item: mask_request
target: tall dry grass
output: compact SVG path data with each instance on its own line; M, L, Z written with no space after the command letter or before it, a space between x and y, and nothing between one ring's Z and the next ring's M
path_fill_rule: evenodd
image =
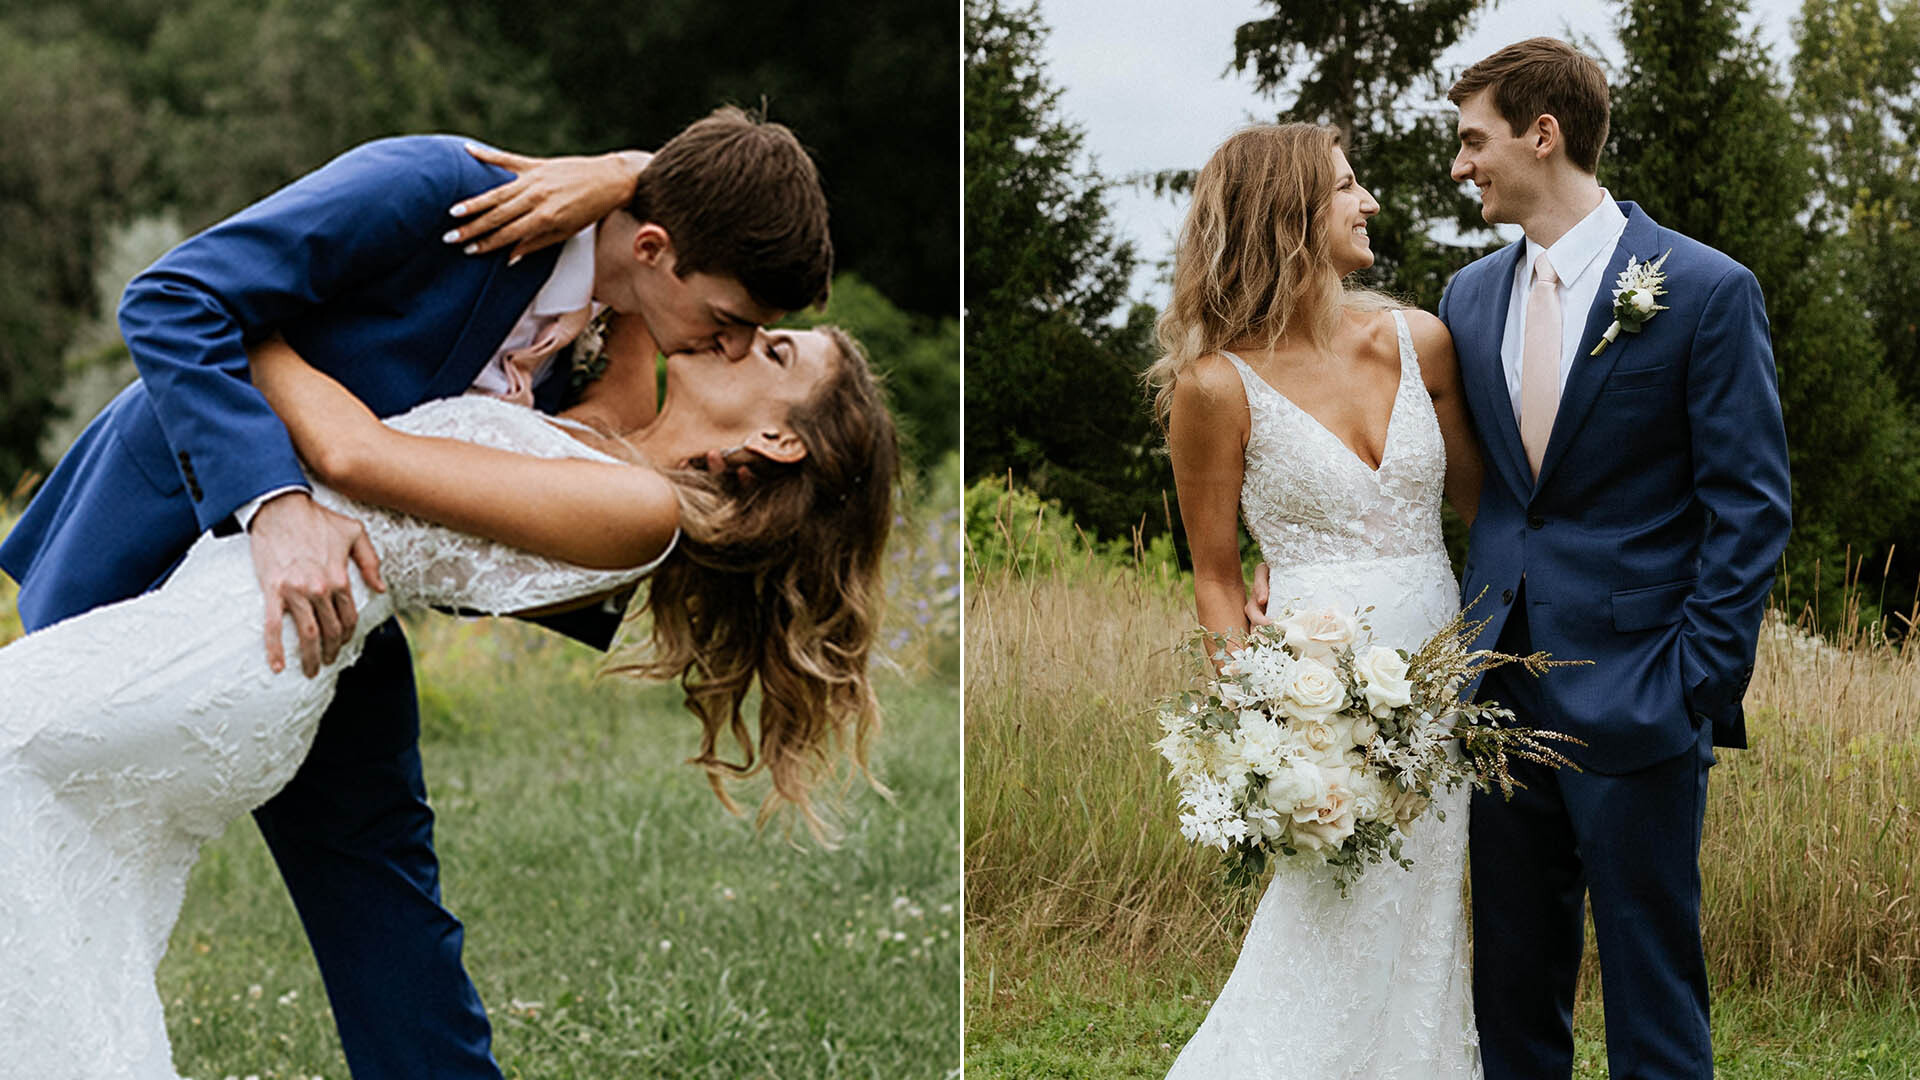
M1099 981L1102 968L1217 985L1230 965L1256 897L1223 885L1213 853L1196 851L1177 835L1174 792L1149 742L1159 734L1148 705L1188 676L1173 648L1193 619L1188 584L1111 571L1089 561L1047 574L975 573L968 584L966 648L966 882L970 982ZM1920 888L1920 638L1899 649L1865 630L1825 642L1774 619L1763 635L1747 703L1752 750L1723 750L1712 774L1703 852L1705 941L1715 982L1809 994L1908 993L1920 986ZM977 1007L993 997L977 985L970 993Z

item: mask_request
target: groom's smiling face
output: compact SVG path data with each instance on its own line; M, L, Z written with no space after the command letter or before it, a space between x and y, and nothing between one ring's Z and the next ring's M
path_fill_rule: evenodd
M1516 135L1494 103L1491 89L1478 92L1460 103L1457 130L1460 146L1449 173L1456 182L1472 181L1479 191L1484 219L1490 223L1518 223L1524 219L1539 190L1544 165L1537 142L1528 130Z

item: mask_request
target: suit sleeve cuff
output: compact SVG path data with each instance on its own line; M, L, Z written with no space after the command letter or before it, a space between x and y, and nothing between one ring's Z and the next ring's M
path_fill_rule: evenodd
M245 503L236 510L233 515L241 530L250 531L251 521L264 504L274 498L290 492L303 492L310 489L296 485L290 485L271 490Z

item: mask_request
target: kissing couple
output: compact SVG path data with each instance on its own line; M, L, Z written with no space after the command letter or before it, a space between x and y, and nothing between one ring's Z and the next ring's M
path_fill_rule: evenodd
M1507 665L1464 692L1512 708L1519 726L1570 734L1575 771L1517 762L1515 795L1440 791L1405 839L1412 868L1374 864L1344 899L1326 865L1284 859L1262 898L1229 981L1169 1074L1170 1080L1384 1078L1534 1080L1572 1075L1572 1011L1589 897L1597 936L1611 1077L1694 1079L1713 1074L1698 857L1713 746L1745 746L1742 704L1773 573L1790 531L1788 458L1763 297L1752 273L1726 255L1663 226L1600 186L1596 173L1609 122L1608 84L1596 63L1561 41L1539 37L1504 48L1467 69L1448 94L1460 113L1452 179L1476 184L1487 222L1520 225L1524 238L1463 268L1448 284L1436 317L1345 282L1374 261L1366 224L1380 210L1329 128L1304 124L1252 127L1229 137L1201 170L1176 254L1171 302L1158 327L1165 355L1149 373L1166 432L1193 562L1197 613L1206 630L1236 638L1285 610L1368 610L1375 644L1412 651L1478 598L1486 623L1476 647L1590 663L1552 668L1537 679ZM1442 496L1472 528L1463 581L1456 582L1441 537ZM1236 535L1242 519L1265 558L1249 603ZM1470 847L1474 937L1471 964L1461 886Z
M604 650L638 586L647 630L641 674L680 681L703 734L697 763L728 807L727 781L765 771L772 785L760 817L789 810L820 834L829 829L810 794L844 744L860 767L879 712L866 670L881 606L880 571L898 465L895 428L863 350L843 332L762 329L826 298L832 262L826 202L814 163L787 129L728 107L690 126L654 153L534 162L436 135L365 144L176 247L128 285L118 319L140 377L86 427L0 546L27 633L0 656L0 1061L44 1080L175 1080L155 974L201 842L252 810L310 936L354 1077L498 1079L486 1013L461 963L462 925L441 906L410 656L394 612L425 607L523 615ZM597 309L605 312L603 375L579 388L570 348ZM479 220L443 236L448 213ZM656 354L666 353L663 399L656 394ZM298 637L298 671L287 665L287 633ZM743 715L757 686L757 732Z

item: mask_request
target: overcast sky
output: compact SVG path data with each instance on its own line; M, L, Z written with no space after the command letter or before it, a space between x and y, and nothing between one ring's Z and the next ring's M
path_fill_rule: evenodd
M1255 94L1251 76L1228 73L1236 27L1272 13L1254 0L1039 0L1049 31L1045 59L1049 81L1063 90L1060 109L1086 133L1085 146L1104 175L1116 178L1171 168L1197 168L1224 137L1247 122L1273 120L1281 103ZM1544 3L1533 0L1496 0L1480 12L1462 40L1442 56L1441 66L1449 77L1508 43L1537 35L1578 36L1597 44L1613 63L1622 57L1613 25L1619 4L1596 0ZM1155 264L1169 257L1185 203L1122 187L1109 198L1120 234L1134 241L1143 263L1135 278L1135 297L1159 304L1166 293ZM1800 0L1751 0L1749 25L1759 24L1777 65L1783 70L1791 48L1790 21L1800 10ZM1387 213L1392 211L1392 193L1375 190ZM1365 163L1355 162L1364 182Z

